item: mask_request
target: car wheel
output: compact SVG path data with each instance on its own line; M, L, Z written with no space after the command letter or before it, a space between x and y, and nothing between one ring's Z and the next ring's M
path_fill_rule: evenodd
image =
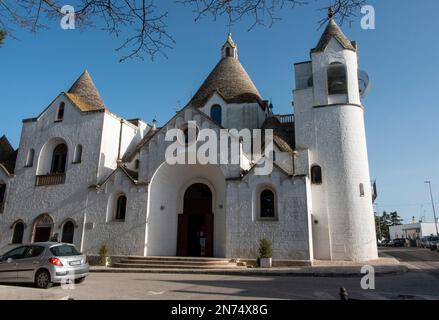
M85 277L82 278L76 279L75 280L75 284L80 284L84 282L85 281Z
M37 272L35 279L35 286L41 289L47 289L51 287L52 285L50 274L47 270L41 270Z

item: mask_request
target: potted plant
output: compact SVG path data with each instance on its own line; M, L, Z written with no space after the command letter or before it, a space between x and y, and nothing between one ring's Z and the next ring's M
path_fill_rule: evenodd
M109 266L110 262L110 258L108 255L108 249L106 245L102 245L99 251L99 264L102 266Z
M264 238L260 240L259 253L259 264L261 268L271 268L272 266L272 245L271 241L265 238Z

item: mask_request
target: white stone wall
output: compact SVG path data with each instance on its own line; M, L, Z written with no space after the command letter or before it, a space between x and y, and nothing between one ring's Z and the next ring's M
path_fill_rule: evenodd
M34 221L40 214L48 213L54 221L53 234L58 233L60 240L62 235L62 223L71 218L75 223L74 244L89 253L97 253L102 244L107 244L112 254L143 254L145 233L146 207L147 192L145 187L137 187L120 171L105 185L105 189L97 191L89 187L101 182L114 171L118 154L121 119L109 112L82 113L64 96L60 94L35 122L24 122L20 143L16 169L16 176L8 187L8 203L4 214L0 216L0 249L8 248L12 238L13 230L9 228L17 219L22 219L26 225L23 242L31 242ZM62 141L68 146L66 181L63 185L41 186L35 187L36 174L46 174L50 171L51 157L54 147ZM126 222L116 222L112 219L106 219L110 198L115 192L124 192L128 198ZM121 154L134 147L143 136L147 127L138 128L125 120L122 125ZM83 148L81 164L73 164L74 150L79 143ZM55 122L60 102L66 103L63 122ZM34 165L29 168L25 167L27 155L32 147L35 151ZM86 228L86 222L90 222L91 229Z
M222 126L226 128L241 130L242 128L256 129L260 128L265 120L268 111L262 109L258 103L251 103L235 104L237 103L228 104L217 94L215 94L206 102L205 107L198 109L210 117L210 113L212 106L217 104L222 107Z
M283 259L306 260L312 260L311 243L309 237L309 215L307 205L306 188L305 179L288 177L275 167L273 174L266 176L256 176L253 171L241 181L227 181L227 216L226 220L227 238L227 257L236 258L250 258L254 259L258 257L259 241L263 238L271 239L273 246L273 258ZM263 220L259 218L258 204L259 200L259 193L266 185L276 191L277 199L277 219L271 220Z
M85 252L98 254L100 248L103 244L107 246L111 255L143 255L145 243L146 209L147 199L148 195L147 190L147 186L135 186L131 180L119 169L103 187L97 190L91 189L88 194L87 205L85 212L85 216L86 224L81 223L81 229L84 230L83 249ZM115 220L117 197L123 193L127 198L126 216L124 221L119 221Z
M20 143L16 167L16 175L9 188L7 209L0 219L0 248L7 246L12 240L12 231L9 227L18 219L22 219L27 226L24 233L24 242L29 242L32 237L32 228L34 220L39 214L48 213L53 219L56 225L52 233L57 233L61 236L61 224L68 218L72 218L78 225L82 220L85 207L86 194L90 185L96 183L96 177L100 143L102 130L103 113L95 113L83 114L61 94L39 118L37 122L24 122ZM35 187L37 168L42 175L50 165L46 162L51 161L44 153L44 147L51 143L54 139L65 142L68 148L66 171L66 183L61 185ZM78 144L82 144L83 148L82 160L81 164L73 164L73 151ZM64 120L60 122L54 122L60 102L65 102ZM35 156L33 166L29 168L25 167L28 152L32 147L35 151ZM80 230L75 229L74 243L80 246Z
M100 147L99 171L98 176L99 181L106 178L116 167L117 165L118 156L122 157L128 151L132 150L140 141L149 129L142 126L139 128L125 120L122 119L111 113L105 112L102 131L102 139ZM120 142L120 151L119 148L119 140Z

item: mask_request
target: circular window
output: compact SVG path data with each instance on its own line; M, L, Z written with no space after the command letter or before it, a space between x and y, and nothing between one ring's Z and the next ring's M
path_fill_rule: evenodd
M181 128L179 132L177 137L179 142L183 145L187 146L192 144L197 141L199 134L199 129L195 122L189 122Z

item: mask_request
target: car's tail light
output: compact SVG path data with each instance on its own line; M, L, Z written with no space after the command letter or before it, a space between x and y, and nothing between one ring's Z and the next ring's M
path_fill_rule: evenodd
M63 265L60 259L52 257L53 258L50 258L48 259L49 263L50 263L56 266L63 266Z

